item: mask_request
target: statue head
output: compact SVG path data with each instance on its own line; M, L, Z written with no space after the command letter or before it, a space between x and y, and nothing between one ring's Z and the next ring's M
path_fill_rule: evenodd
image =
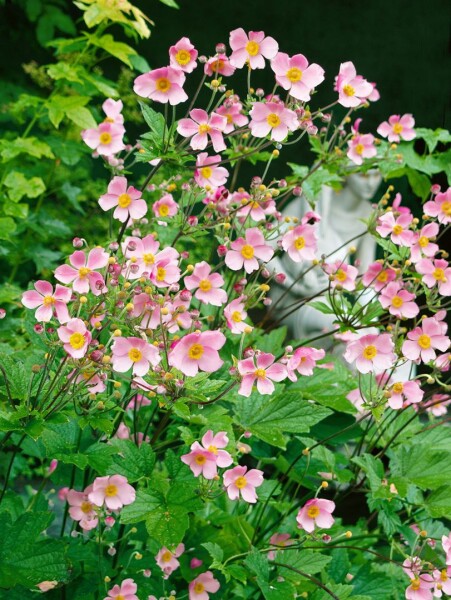
M371 169L364 173L355 173L347 176L345 184L352 193L357 197L367 200L372 199L378 188L382 180L382 176L377 169Z

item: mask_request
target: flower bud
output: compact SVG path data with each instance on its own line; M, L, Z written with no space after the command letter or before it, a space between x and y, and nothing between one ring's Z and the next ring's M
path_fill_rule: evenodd
M4 319L6 315L6 310L2 308L0 308L0 319Z
M275 276L275 281L280 284L282 284L284 283L286 279L286 275L283 273L277 273Z
M435 184L431 186L430 190L431 194L436 195L441 191L440 185L436 184Z
M218 256L222 257L226 255L227 251L227 247L224 245L219 245L217 249L217 252Z
M198 218L195 216L189 216L187 220L189 226L193 227L197 226L198 222Z
M39 323L38 323L34 325L34 329L35 333L39 334L43 333L44 329L44 327Z
M84 244L84 243L83 239L76 237L74 239L73 237L72 243L73 247L78 248L82 248Z

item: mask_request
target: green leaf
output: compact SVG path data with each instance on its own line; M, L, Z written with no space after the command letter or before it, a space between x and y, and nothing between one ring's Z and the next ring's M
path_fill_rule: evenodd
M332 557L310 550L304 550L300 551L293 551L278 553L276 558L276 562L284 563L309 575L321 572L326 565L332 560ZM303 576L300 576L293 571L279 567L280 573L284 578L297 582L301 580Z
M97 126L96 122L90 111L84 107L78 107L71 109L67 110L66 116L77 125L83 129L94 128Z
M412 169L406 168L406 173L409 183L414 193L418 196L423 200L427 199L430 193L431 181L429 177Z
M133 48L122 42L115 41L112 35L106 34L99 38L96 36L91 36L89 39L92 44L104 50L130 67L133 67L130 57L137 54Z
M26 178L23 173L16 171L10 171L4 181L5 186L9 189L8 194L12 201L19 202L23 196L30 198L34 198L41 195L45 191L46 187L43 181L40 177L33 177L29 179Z
M422 489L436 489L441 487L447 480L451 478L451 453L446 451L428 451L427 447L421 444L410 446L404 445L398 449L392 462L392 472L394 476L403 476Z
M57 128L68 111L75 111L75 109L85 106L90 100L89 96L68 96L54 95L48 105L49 118L53 125ZM94 122L94 128L96 125Z
M47 72L50 77L55 80L64 79L71 82L83 83L77 68L72 66L68 63L63 61L61 61L48 67Z
M17 219L24 219L28 216L29 208L28 204L14 203L7 203L3 208L5 214L9 216L14 217Z
M143 57L139 55L135 54L130 56L129 57L132 67L137 71L141 73L145 73L151 70L150 66L146 59Z
M165 130L165 120L163 115L142 102L139 102L141 109L145 121L150 128L152 132L156 134L158 138L162 138Z
M179 5L174 1L176 0L159 0L161 3L172 8L179 9Z
M0 239L8 240L15 231L17 227L13 219L8 217L0 218Z
M2 366L7 378L9 390L14 401L23 401L27 399L30 378L32 374L28 372L23 362L12 356L0 353L0 365ZM4 376L2 372L0 372L0 381L4 382ZM4 383L2 383L2 387L6 387Z
M108 475L120 474L126 477L130 483L137 481L145 477L150 477L155 463L155 455L149 444L143 444L139 447L131 440L125 440L115 439L110 442L116 452L112 458L112 462L107 471Z
M54 155L49 145L42 141L34 137L24 138L19 138L12 140L8 140L5 145L0 154L5 162L11 160L21 154L27 154L36 158L46 157L47 158L54 158Z
M146 520L150 513L158 507L164 499L163 495L160 493L145 489L137 490L135 502L130 505L124 507L121 511L121 522L125 524L131 524L138 523L144 520Z
M428 147L430 153L432 153L436 147L439 142L443 143L447 143L451 142L451 133L447 130L438 128L438 129L433 130L425 128L415 128L415 130L417 137L423 139L426 143Z
M205 543L201 544L207 551L213 560L212 565L211 563L210 568L219 568L222 564L224 556L224 552L222 548L218 544L210 542Z
M304 179L306 177L310 170L308 166L303 166L288 162L288 166L292 169L294 175L300 179Z
M443 517L448 518L451 513L451 486L447 485L443 485L431 493L426 500L425 505L427 512L434 518L441 518Z
M176 545L182 541L185 533L189 526L189 518L187 513L183 506L179 506L175 505L171 506L159 506L150 512L146 520L146 528L150 536L156 540L162 545L169 546Z

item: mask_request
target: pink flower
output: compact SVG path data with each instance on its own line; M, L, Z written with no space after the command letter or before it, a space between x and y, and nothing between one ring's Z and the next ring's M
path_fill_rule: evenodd
M325 357L325 351L322 349L318 349L311 347L305 347L307 346L298 348L294 351L293 356L288 360L287 367L288 376L291 381L297 381L295 371L305 376L309 376L313 375L313 370L316 365L317 361Z
M223 450L230 443L226 432L221 431L216 434L214 434L212 430L208 430L203 436L201 442L203 447L209 452L214 455L217 466L221 468L228 467L233 461L231 456L227 451Z
M222 186L226 181L230 173L223 167L216 165L221 161L221 157L219 155L209 156L205 151L197 156L196 167L197 167L194 173L194 178L197 184L201 187L207 187L207 186L215 188Z
M227 123L223 132L227 134L231 132L236 128L245 126L249 121L248 117L242 113L243 105L239 101L234 102L226 101L225 103L216 109L216 113L226 118Z
M124 118L121 112L123 108L123 103L120 99L116 101L111 98L107 98L102 105L102 109L106 115L104 122L114 123L118 125L123 125Z
M390 267L385 268L381 262L376 261L369 266L367 271L362 278L362 282L365 287L372 286L376 291L380 291L390 282L396 279L396 271Z
M251 273L259 268L259 264L257 258L267 263L272 258L274 251L272 247L265 244L264 236L258 228L251 228L246 230L245 238L241 237L231 243L231 250L228 251L225 257L225 262L228 268L232 270L237 271L244 267L245 273Z
M305 225L300 225L289 231L282 237L282 247L294 262L300 262L303 260L311 260L315 259L315 253L317 249L317 237L315 229L312 225L304 224Z
M204 71L206 75L215 77L222 76L231 76L235 71L237 67L233 66L228 58L225 54L219 54L214 57L209 58L204 67Z
M413 219L412 215L403 213L396 218L393 212L387 212L379 218L376 230L384 239L389 235L391 240L394 244L406 247L410 247L412 245L414 238L414 232L409 229Z
M414 318L419 312L419 308L417 304L411 301L415 298L415 294L411 293L404 289L402 289L400 284L396 282L391 282L380 292L379 301L383 308L388 309L389 313L399 318Z
M434 585L434 581L432 577L428 574L421 574L420 576L412 579L410 584L407 588L405 592L405 596L407 600L432 600L433 598L432 589Z
M27 308L32 309L36 308L35 317L38 321L46 322L50 321L54 313L61 324L66 323L70 318L67 305L71 298L73 292L68 288L57 284L55 288L55 293L53 293L53 287L48 281L38 280L34 286L36 291L31 290L24 293L21 300L22 304Z
M309 533L312 533L316 527L323 529L327 529L331 527L336 520L332 517L332 513L335 509L335 503L329 500L313 498L307 501L305 505L300 509L296 517L296 519L299 528L304 530Z
M97 508L88 498L88 494L92 486L90 486L83 492L78 492L74 490L70 490L67 492L66 499L69 505L69 514L72 519L79 522L81 528L87 531L91 530L97 526L98 522L98 515Z
M436 244L430 242L431 238L436 238L439 232L439 227L437 223L429 223L422 228L420 232L415 234L414 243L411 248L411 257L412 262L416 262L420 261L423 255L430 258L434 256L438 251L440 247Z
M436 349L445 352L451 344L449 338L443 335L441 323L432 317L423 320L420 326L407 333L407 339L402 346L402 352L406 358L416 362L422 361L426 363L436 358Z
M390 396L387 403L393 409L398 409L403 408L404 402L410 403L417 403L421 401L424 395L417 381L407 381L405 382L397 382L392 385L390 391Z
M152 205L152 209L156 217L171 217L176 215L178 211L178 204L174 200L171 194L167 193L168 194L163 195L159 200Z
M343 106L348 107L356 107L363 103L371 94L374 86L361 76L357 75L355 67L353 63L349 61L342 64L341 62L339 73L336 80L335 89L339 94L338 102Z
M189 583L189 600L209 600L209 593L215 593L219 590L220 586L219 581L214 578L211 570L201 574Z
M143 273L147 273L149 277L155 269L155 264L156 256L160 246L160 242L156 241L153 235L150 234L141 239L136 237L127 237L122 245L122 249L125 256L130 259L130 264L138 265L138 270L134 273L129 270L127 277L130 279L136 279L141 277Z
M265 67L264 57L270 60L276 56L278 49L278 43L270 36L265 37L264 32L250 32L246 34L242 27L234 30L230 33L229 44L233 52L230 58L231 64L238 68L242 68L247 61L251 69L259 69Z
M193 569L199 568L203 563L203 561L195 557L193 557L190 562L190 568Z
M185 82L185 75L181 69L168 66L153 70L137 77L134 82L134 92L139 96L152 99L157 102L164 103L168 102L172 105L176 105L187 100L188 96L183 89L183 85Z
M434 570L433 573L434 581L435 579L434 597L442 597L443 592L448 595L451 595L451 566L441 570Z
M448 536L443 535L442 537L441 544L442 542L442 547L446 555L446 565L451 565L451 533L449 533Z
M217 464L215 455L201 446L198 442L194 442L191 446L191 452L181 456L182 462L189 466L196 478L202 474L205 479L210 480L214 479L217 474Z
M117 176L112 179L108 186L108 193L101 196L99 200L100 207L105 211L109 210L116 206L113 217L123 223L131 219L141 219L147 212L147 204L141 197L141 192L135 188L127 185L127 178Z
M295 540L290 539L290 534L282 533L277 533L272 535L269 541L270 545L276 546L278 551L282 551L286 547L293 545L295 542ZM268 560L274 560L276 556L276 550L271 550L268 554Z
M426 258L417 262L415 266L418 273L423 275L422 281L427 287L432 288L437 285L438 287L439 294L443 296L451 296L451 268L446 260L438 259L433 261Z
M220 358L218 351L225 344L226 338L220 331L208 331L206 332L196 332L187 335L177 342L169 354L169 365L175 367L187 376L193 376L197 374L199 370L207 372L213 372L217 370L222 366L223 362Z
M93 481L92 490L88 495L88 499L96 505L100 507L104 505L108 510L117 510L126 505L132 504L135 500L136 494L135 490L132 486L128 484L126 477L119 475L98 477Z
M241 296L229 303L224 309L224 316L226 320L227 326L233 334L242 334L247 329L253 329L249 325L244 322L247 317L247 313L244 309L245 305L243 296Z
M340 260L338 260L333 263L325 265L324 269L330 277L331 283L331 287L334 288L338 286L348 291L352 291L355 289L356 285L355 281L358 274L357 268Z
M277 83L284 89L289 91L291 96L299 100L306 102L311 99L310 92L324 80L324 70L317 64L309 64L305 56L301 54L297 54L290 58L288 54L279 52L271 62L271 68L275 73Z
M105 284L103 277L94 270L103 268L107 265L109 257L108 253L101 248L94 248L89 253L87 259L84 252L79 250L70 255L69 260L72 266L66 265L59 266L55 271L55 278L65 284L73 283L73 288L77 293L86 294L90 290L96 296L100 295L103 291Z
M351 363L355 361L357 370L362 373L368 373L373 370L383 370L391 368L396 358L393 352L394 346L393 342L389 334L369 334L348 343L344 357L347 362Z
M254 489L263 484L263 471L256 469L252 469L248 472L246 466L237 466L224 473L224 484L227 489L227 493L230 499L233 500L239 499L240 495L247 503L256 503L258 497Z
M120 585L115 585L112 589L108 591L108 596L103 599L105 600L140 600L136 594L137 590L137 586L132 578L128 578L123 581Z
M163 546L158 553L155 558L157 564L168 577L172 572L179 568L180 563L177 559L180 555L184 553L185 547L183 543L181 543L171 552L167 547Z
M113 355L112 360L113 370L122 373L126 372L133 367L132 375L143 376L147 374L151 366L155 367L161 360L158 349L141 338L133 337L126 338L122 337L117 337L114 341L112 348Z
M451 186L445 192L437 194L434 199L425 203L424 208L424 212L426 215L438 218L438 221L443 224L447 224L451 222Z
M273 354L267 353L261 353L256 356L256 361L254 364L254 357L245 359L238 362L238 371L242 378L241 384L237 394L247 397L250 396L255 381L257 389L260 394L272 394L274 390L274 386L273 381L279 382L287 377L287 370L285 366L280 363L274 363L275 358Z
M68 321L66 325L58 328L57 332L60 339L63 343L64 350L73 358L78 359L83 357L87 351L92 338L91 333L87 330L86 326L82 320L77 318L73 318Z
M377 150L374 144L375 140L374 136L371 134L357 134L352 136L350 140L347 143L349 147L347 154L348 158L357 165L363 164L363 159L367 158L371 158L377 155Z
M154 285L160 288L167 287L179 281L181 273L178 263L179 253L173 248L167 247L155 256L155 263L150 278Z
M58 581L54 580L49 581L48 579L37 584L36 583L36 587L38 587L40 591L44 593L53 589L58 585Z
M189 291L196 289L195 298L206 304L210 304L216 306L220 306L227 301L227 294L224 290L220 289L224 284L224 280L219 273L211 273L211 267L207 262L203 261L195 265L192 275L185 277L185 286Z
M186 73L191 73L197 66L196 60L198 55L198 52L187 37L182 37L177 43L169 48L170 66L181 70Z
M283 103L269 102L265 103L261 102L255 102L249 114L252 120L250 121L249 126L254 137L261 138L265 137L270 134L270 139L277 141L283 141L287 136L289 131L295 131L299 125L297 117L295 112L286 108Z
M123 141L124 127L119 124L108 122L103 122L96 128L88 129L81 132L81 136L84 142L92 149L96 151L99 155L106 156L111 156L119 152L125 148Z
M223 133L227 124L227 118L213 112L210 117L205 110L199 109L194 109L189 113L191 118L184 118L179 121L177 126L177 130L179 134L185 137L191 137L190 146L195 150L201 150L205 149L210 138L215 152L221 152L227 148L223 138Z
M389 117L388 122L386 120L378 126L377 133L383 137L388 138L388 142L394 142L398 143L402 140L409 141L413 140L417 136L414 130L415 122L411 114L406 114L402 116L398 115L393 115Z

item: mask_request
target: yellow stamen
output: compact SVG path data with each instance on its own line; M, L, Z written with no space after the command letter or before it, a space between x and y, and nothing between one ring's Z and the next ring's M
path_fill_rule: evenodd
M363 351L363 357L368 360L371 360L376 357L377 353L377 349L374 345L370 345L366 347L365 347Z
M76 332L71 335L69 339L69 342L72 348L76 350L80 349L84 346L85 342L85 339L82 333Z
M201 344L195 343L197 344L194 344L189 348L188 355L190 359L198 360L203 356L204 352L204 348Z

